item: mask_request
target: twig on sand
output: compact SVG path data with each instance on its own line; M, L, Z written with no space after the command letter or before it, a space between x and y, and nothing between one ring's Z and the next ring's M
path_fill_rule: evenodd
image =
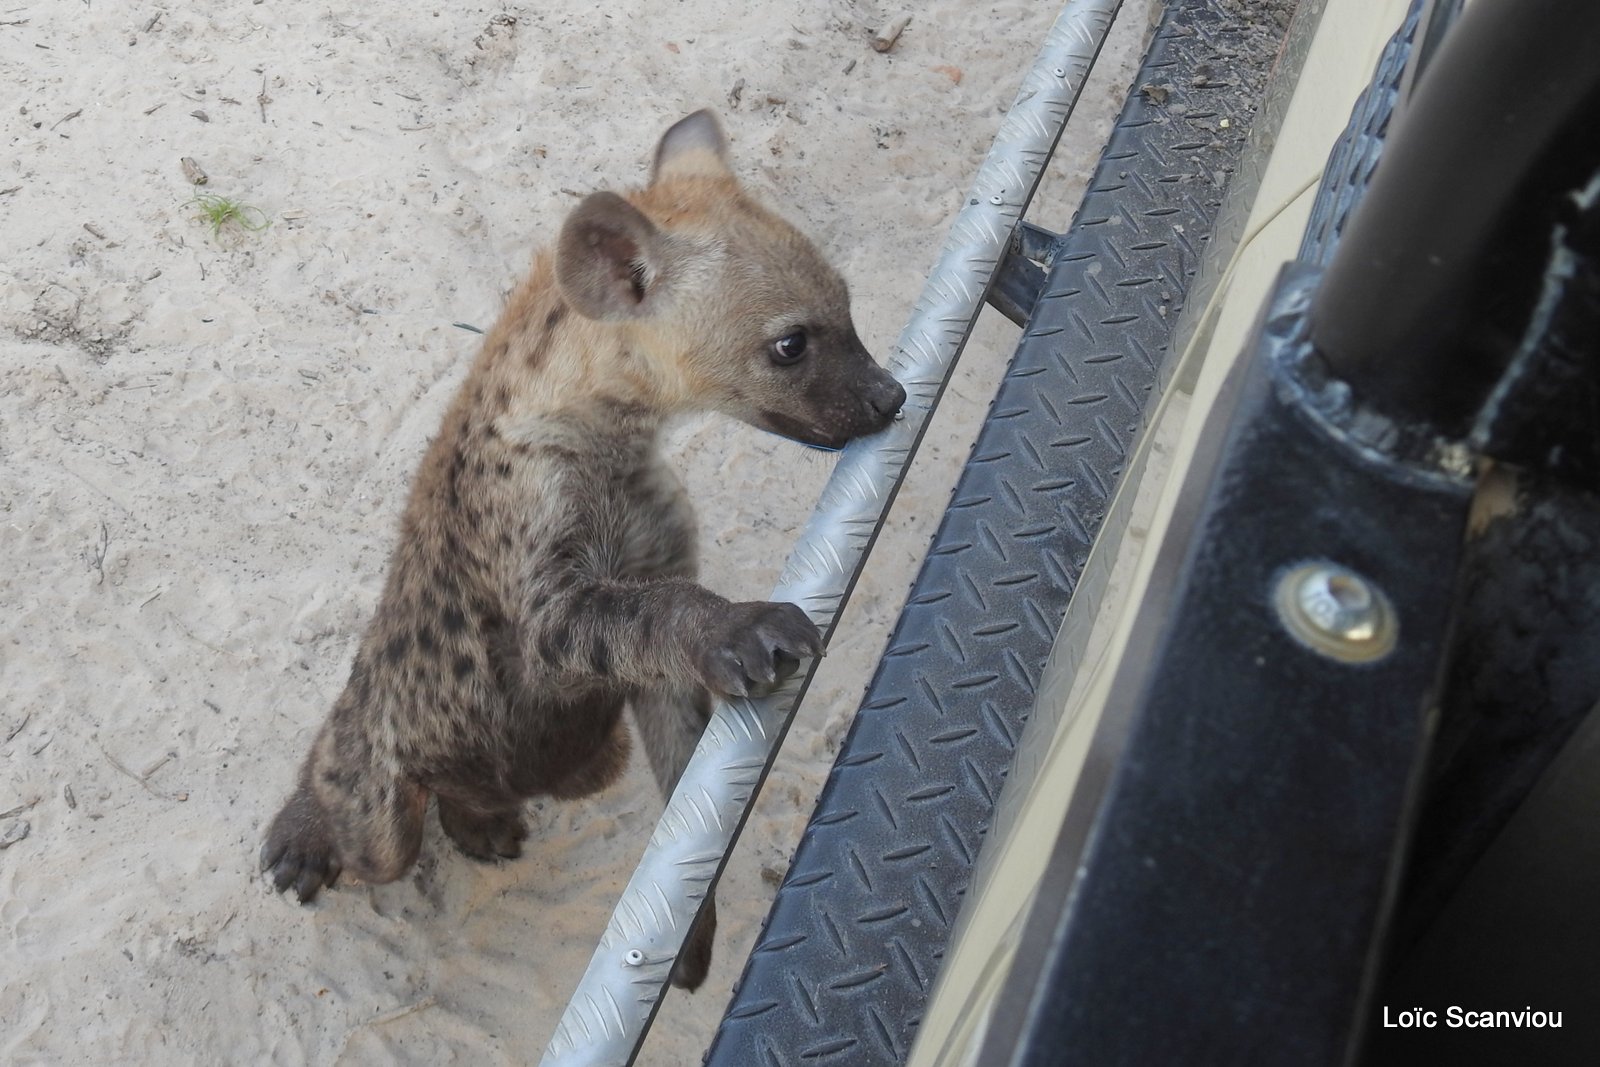
M118 771L135 781L145 790L160 799L169 800L184 801L188 799L188 794L184 792L173 794L165 794L155 789L141 776L130 769L113 756L109 752L99 741L97 737L90 738L108 762Z
M102 585L105 579L104 564L109 545L109 533L105 523L101 520L100 527L100 540L89 559L89 564L98 571L97 585Z
M262 75L261 91L257 94L256 100L260 110L261 120L264 125L267 122L266 105L271 102L271 98L267 92L267 75L263 70Z
M889 52L895 45L911 19L910 14L903 14L892 20L888 25L872 38L871 45L876 52L883 53Z
M234 656L234 654L207 641L197 635L176 616L171 612L167 612L168 616L188 637L204 647L220 655Z
M360 1030L385 1025L407 1016L434 1006L437 1002L437 996L430 994L409 1005L402 1006L380 1014L347 1030L342 1041L338 1053L334 1056L335 1062L342 1056L351 1038Z
M100 750L107 761L117 770L139 784L154 795L161 795L141 777L112 756L96 738L92 738L96 746Z
M7 819L23 813L31 809L38 804L41 798L36 796L10 809L0 813L0 819Z
M7 733L4 743L8 743L18 735L28 724L31 719L31 710L25 713L21 721Z
M377 1026L389 1023L411 1014L424 1010L435 1005L437 1001L436 996L430 994L409 1005L400 1007L381 1014L360 1025L369 1026Z

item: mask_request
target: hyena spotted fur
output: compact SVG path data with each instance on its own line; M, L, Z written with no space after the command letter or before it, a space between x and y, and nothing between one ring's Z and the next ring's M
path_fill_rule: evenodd
M712 115L699 111L670 128L659 143L649 186L625 197L601 191L581 201L510 299L428 449L410 494L379 606L360 644L348 682L312 744L293 794L271 824L259 859L276 887L308 901L343 873L368 884L397 880L417 858L428 796L436 797L442 830L468 856L488 860L516 857L525 833L520 807L530 796L578 797L603 789L623 770L630 745L621 710L627 705L659 786L670 794L709 716L710 698L765 693L821 650L818 631L797 606L764 602L733 603L697 584L694 516L682 487L659 454L663 425L688 412L714 410L809 444L831 447L884 428L905 401L904 389L872 361L853 329L845 283L800 233L746 195L728 166L725 138ZM708 969L716 915L709 903L677 966L674 982L695 989Z

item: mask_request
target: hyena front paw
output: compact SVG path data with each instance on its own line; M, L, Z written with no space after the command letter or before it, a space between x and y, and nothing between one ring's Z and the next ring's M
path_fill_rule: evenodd
M322 888L333 886L340 875L341 865L331 839L323 813L313 797L303 788L299 789L274 819L260 852L260 870L269 873L276 891L281 892L293 885L300 903L312 901Z
M722 697L763 696L797 671L801 658L817 656L821 650L821 634L802 610L793 604L753 602L732 605L729 613L711 630L698 663L705 686Z

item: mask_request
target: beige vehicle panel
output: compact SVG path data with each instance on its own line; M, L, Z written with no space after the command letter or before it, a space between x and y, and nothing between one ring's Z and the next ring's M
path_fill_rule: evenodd
M1259 307L1283 264L1296 256L1322 170L1388 40L1406 15L1407 0L1305 0L1289 36L1290 42L1267 96L1289 95L1279 130L1257 129L1251 144L1266 157L1240 240L1227 264L1209 263L1203 272L1220 278L1207 301L1187 308L1175 331L1182 353L1179 370L1144 435L1084 572L1047 666L1040 692L954 935L908 1062L911 1067L952 1067L974 1064L997 995L1007 976L1028 911L1065 814L1172 513L1207 413L1254 325Z

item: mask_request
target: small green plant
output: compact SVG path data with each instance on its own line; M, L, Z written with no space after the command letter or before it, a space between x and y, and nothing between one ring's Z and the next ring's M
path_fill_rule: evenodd
M266 228L271 224L265 213L255 207L231 198L209 193L200 193L191 201L199 210L199 219L209 224L214 237L220 237L225 227L236 227L246 231L255 232Z

